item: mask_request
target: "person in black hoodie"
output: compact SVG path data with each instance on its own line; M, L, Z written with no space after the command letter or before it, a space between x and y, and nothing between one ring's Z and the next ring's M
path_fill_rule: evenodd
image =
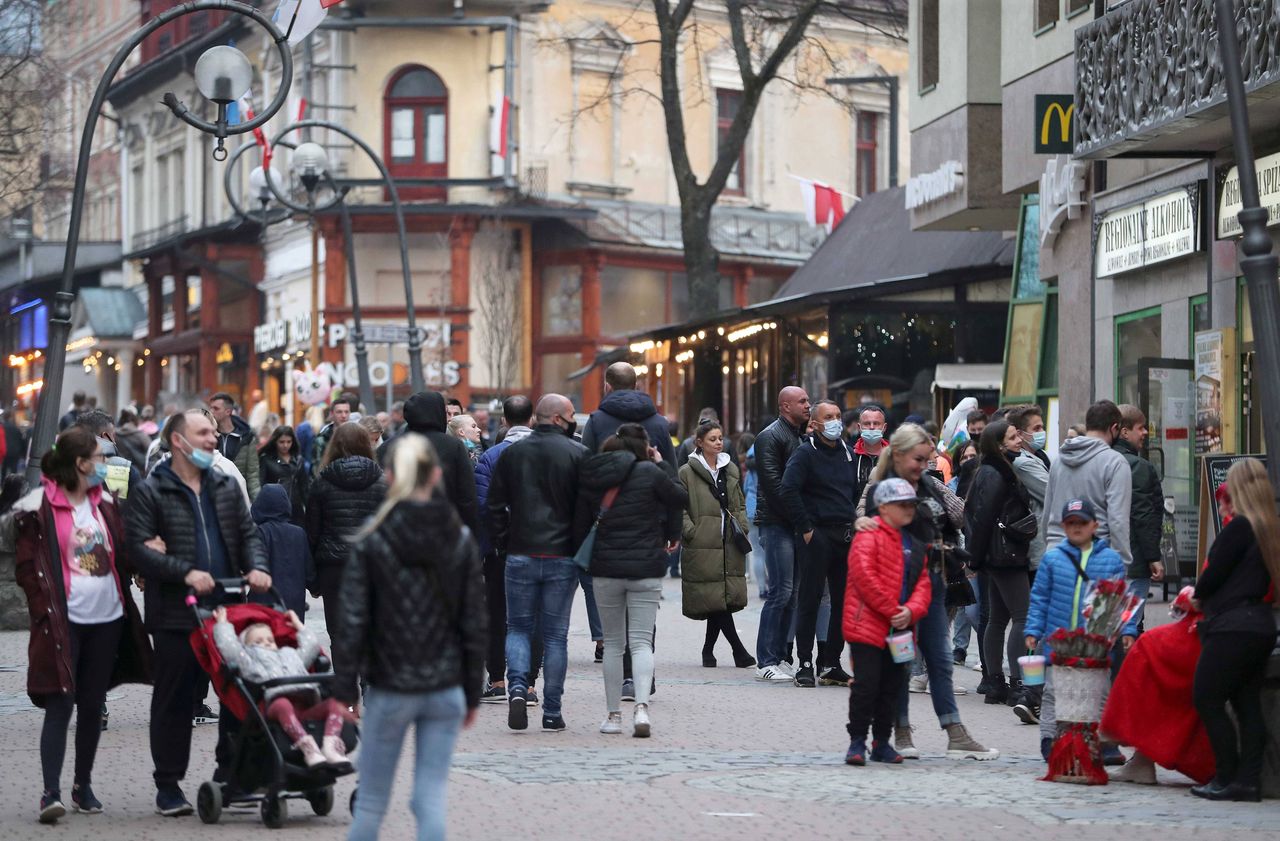
M665 418L658 414L655 404L648 394L636 390L637 374L631 363L623 361L612 364L605 372L605 396L596 411L591 414L582 432L582 443L592 453L599 452L606 441L617 432L619 426L625 423L637 423L644 428L652 445L656 448L665 462L672 462L677 458L668 433L668 424Z
M423 436L432 444L443 476L442 486L438 486L454 506L463 524L474 534L479 532L479 517L474 467L463 440L447 433L446 399L438 392L424 391L412 395L405 403L403 412L408 432L415 432ZM385 442L378 448L378 460L385 464L390 442Z
M843 606L854 515L858 498L854 495L859 486L853 451L845 441L841 410L835 402L822 400L812 406L812 418L818 430L801 443L787 461L781 485L786 514L800 539L797 545L799 588L796 610L796 651L798 666L794 679L797 687L814 687L820 675L824 685L847 686L851 677L840 667L843 611L833 608L826 637L832 644L820 645L816 673L812 659L814 639L824 583L828 586L832 605Z
M649 442L637 436L611 435L599 454L586 458L580 466L575 533L586 534L606 502L610 508L600 519L589 569L594 582L604 635L604 674L607 714L601 733L620 734L624 637L632 656L635 689L634 736L649 736L648 702L653 672L653 634L666 564L666 553L680 540L681 514L689 493L649 458Z
M479 551L469 530L461 524L454 508L436 490L443 474L432 446L423 436L411 433L398 437L388 451L387 476L391 486L372 520L356 535L342 580L341 623L345 633L333 643L340 681L339 699L353 703L357 669L373 687L365 702L359 774L360 796L356 798L350 838L376 838L390 798L398 758L410 723L416 731L414 806L420 837L444 838L446 825L446 787L453 751L460 730L474 723L481 695L486 644L486 617Z
M260 488L260 469L256 446L257 436L244 419L235 414L236 404L228 393L216 393L209 399L208 406L217 425L218 437L217 449L225 457L233 462L245 480L247 490L250 500L257 498Z
M314 577L314 568L305 530L291 521L292 509L288 492L280 484L264 485L251 507L251 514L266 552L274 586L289 609L304 618L307 607L306 598L306 584Z
M319 473L312 488L306 519L306 529L315 566L314 580L308 583L311 593L322 598L326 624L331 641L335 643L341 636L339 604L343 571L350 555L349 538L363 526L383 502L386 492L386 483L379 465L374 461L368 434L359 424L348 422L337 427L324 453Z

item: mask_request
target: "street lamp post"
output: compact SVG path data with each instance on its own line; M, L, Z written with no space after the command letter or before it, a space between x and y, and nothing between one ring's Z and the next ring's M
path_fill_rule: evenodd
M196 116L173 92L166 93L162 101L178 119L218 139L213 154L215 160L226 160L225 138L261 127L285 104L292 80L293 62L286 35L260 10L234 0L202 0L179 5L154 17L130 37L113 56L95 90L82 132L73 189L62 278L50 308L47 359L30 449L26 476L29 487L39 486L41 458L56 437L68 336L75 297L74 285L76 258L80 235L90 159L98 116L105 105L108 88L130 55L150 34L180 17L202 11L227 11L250 19L266 30L281 55L282 80L274 100L255 118L232 126L227 123L227 106L247 91L252 79L252 68L247 58L232 46L211 47L196 63L195 73L198 90L218 106L213 123Z
M421 352L422 335L417 325L404 215L397 188L382 158L361 138L342 126L324 120L309 119L290 124L271 141L272 150L290 133L309 128L327 129L346 138L363 151L376 166L390 198L397 228L408 328L408 350L411 385L414 392L425 391ZM330 172L324 148L308 141L295 148L293 168L312 197L321 179L332 185L334 198L317 207L312 199L306 207L290 200L272 179L267 179L267 186L282 205L300 213L318 213L337 207L344 216L343 220L348 272L352 284L354 335L359 360L364 343L362 330L358 321L358 293L355 288L354 257L349 215L345 202L346 191L337 186Z
M1272 241L1267 229L1269 213L1260 204L1254 156L1251 143L1247 102L1243 81L1233 2L1229 0L1215 0L1220 57L1230 114L1242 207L1237 216L1242 229L1240 268L1247 282L1257 361L1255 367L1255 392L1259 395L1263 418L1280 418L1280 287L1276 284L1280 263L1272 252ZM1268 472L1273 488L1280 489L1280 424L1271 422L1264 425Z
M305 165L310 165L332 185L342 218L349 285L352 302L353 320L352 339L354 343L359 383L359 398L368 411L373 411L375 398L369 370L368 357L362 326L362 312L355 266L355 255L348 208L344 200L347 190L338 188L328 174L327 158L322 147L312 143L304 143L294 149L294 169L301 162ZM273 168L269 172L260 166L251 171L250 190L261 206L263 228L291 217L293 208L286 210L285 214L272 219L269 211L274 195L269 182L279 182L279 176ZM231 206L240 217L247 219L253 218L237 199L234 184L234 168L240 156L254 146L245 143L233 153L224 172L224 190ZM314 195L320 183L319 178L303 172L300 177L308 191L308 203L305 208L314 225L316 211ZM313 301L312 331L313 347L313 359L318 359L313 343L319 332L319 322ZM317 146L319 153L312 149L302 147ZM281 136L287 135L292 129L287 128Z

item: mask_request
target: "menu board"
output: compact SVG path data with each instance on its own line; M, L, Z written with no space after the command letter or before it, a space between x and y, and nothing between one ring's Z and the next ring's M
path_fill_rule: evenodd
M1252 457L1266 464L1266 455L1216 454L1202 457L1200 497L1200 534L1197 567L1205 556L1208 546L1221 530L1223 525L1222 516L1216 495L1217 489L1226 483L1228 472L1236 462Z

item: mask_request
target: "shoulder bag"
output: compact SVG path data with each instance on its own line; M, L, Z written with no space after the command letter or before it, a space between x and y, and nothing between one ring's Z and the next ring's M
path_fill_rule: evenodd
M1018 565L1030 562L1030 546L1038 532L1039 525L1031 509L1025 488L1015 480L1013 491L1006 499L996 521L996 528L991 537L990 558L1002 565Z
M606 491L602 499L600 508L591 528L573 558L576 565L584 571L588 571L594 552L594 547L599 526L604 516L613 505L616 499L638 461L633 461L619 485Z
M738 551L745 555L752 551L753 547L747 535L743 532L736 519L727 507L727 485L725 493L721 493L714 481L698 472L694 467L689 468L709 485L720 506L727 524L728 536ZM723 469L727 470L727 466Z

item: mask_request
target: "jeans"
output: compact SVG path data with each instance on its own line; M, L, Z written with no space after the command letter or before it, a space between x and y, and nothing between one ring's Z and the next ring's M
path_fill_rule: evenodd
M603 635L600 614L593 586L593 577L580 569L579 576L579 582L583 590L587 613L590 634L593 641L603 640Z
M489 684L504 681L505 668L506 605L505 588L505 556L494 551L484 557L483 568L486 591L486 605L488 616L488 643L486 651L486 667Z
M424 693L402 693L373 687L366 697L362 729L362 747L358 758L359 786L348 841L375 841L388 805L397 764L407 730L413 724L415 732L415 768L411 805L417 821L417 841L441 841L445 838L446 785L454 747L466 713L466 700L461 686Z
M757 661L760 668L777 665L781 661L795 614L795 538L789 525L766 524L759 527L761 540L766 552L766 574L770 583L768 595L760 615L757 645Z
M796 648L797 662L802 664L812 662L815 631L820 614L824 585L829 589L830 603L843 604L846 581L849 544L843 537L850 532L846 526L835 528L816 528L807 545L802 538L797 546L800 572L800 577L796 613ZM841 633L841 617L828 607L827 616L829 625L819 638L838 639ZM818 668L839 664L840 649L830 651L819 648Z
M570 557L535 557L509 554L505 574L508 631L506 649L508 693L523 692L527 689L531 662L531 643L536 617L540 618L544 649L544 715L559 716L567 667L567 636L574 596L581 570Z
M752 552L748 553L748 562L752 577L756 584L759 596L762 600L767 598L768 592L768 579L766 571L766 553L761 541L757 540Z
M1029 607L1030 585L1027 573L1024 569L990 569L987 580L990 591L990 619L982 642L986 657L987 675L1003 681L1004 675L1003 663L1006 653L1009 664L1009 678L1011 683L1022 679L1017 659L1023 651L1024 627Z
M949 625L945 603L945 583L941 574L931 571L932 598L927 612L917 625L917 650L924 656L930 687L930 697L941 728L961 722L953 691L953 662L949 645ZM904 679L901 683L898 694L898 727L909 727L909 699L908 682Z
M978 602L980 598L978 579L974 577L967 580L975 596L975 603L957 611L953 625L954 629L952 643L954 650L967 652L971 638L971 633L975 631L980 621L980 608ZM981 640L979 636L979 649L981 646Z
M620 712L623 675L623 648L629 647L633 664L636 704L648 704L654 667L653 634L660 602L662 583L660 578L636 579L596 578L595 583L604 634L603 678L608 712Z

